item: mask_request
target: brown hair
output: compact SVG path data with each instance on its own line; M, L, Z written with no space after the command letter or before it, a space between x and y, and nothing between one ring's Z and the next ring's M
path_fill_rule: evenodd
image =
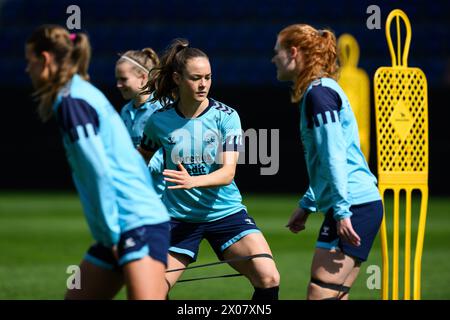
M141 50L130 50L120 55L120 57L125 56L134 61L149 71L153 68L159 66L159 58L156 52L151 48L145 48ZM144 70L133 64L133 70L139 74L144 73ZM120 58L119 59L116 64L120 64L127 61L127 60Z
M297 78L292 88L291 99L292 102L299 102L303 96L309 84L315 79L322 77L329 77L336 80L338 73L337 57L336 42L336 38L333 32L329 30L318 30L309 25L303 24L294 24L285 28L278 34L280 46L285 49L296 47L299 51L302 60L302 64L297 64L298 70Z
M152 101L159 100L164 105L168 104L170 100L176 97L176 92L177 86L173 79L173 73L176 72L182 75L188 60L193 58L200 57L209 58L204 52L199 49L189 47L189 42L185 39L174 39L161 58L160 66L152 69L150 72L148 83L145 89L144 94L153 92L154 94Z
M39 100L38 113L41 119L45 122L52 116L52 105L60 89L77 73L86 80L89 80L88 70L91 54L91 47L87 35L83 33L70 34L65 28L57 25L42 25L36 29L25 43L32 45L35 55L39 57L43 51L52 52L57 69L55 73L50 75L50 79L46 85L34 92L33 96Z

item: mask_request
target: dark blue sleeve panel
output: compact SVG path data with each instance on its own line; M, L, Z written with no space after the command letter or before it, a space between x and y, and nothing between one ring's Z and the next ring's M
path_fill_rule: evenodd
M306 96L305 107L306 114L308 127L310 129L314 126L318 127L320 124L318 116L320 114L324 124L328 123L327 122L327 118L324 114L329 111L332 123L340 120L336 118L334 111L339 112L341 108L342 104L341 98L337 92L329 87L325 87L321 85L316 85L318 86L313 86Z
M245 151L243 141L243 134L239 114L230 108L230 112L226 112L228 115L224 120L221 125L221 133L223 137L223 146L222 151L225 152L231 151L234 152L241 152ZM221 104L223 107L227 107Z
M69 96L62 98L61 104L57 111L57 122L62 131L69 136L72 143L80 139L78 134L77 127L82 126L86 138L88 136L87 124L91 124L96 135L99 128L99 118L95 109L84 100L73 98Z

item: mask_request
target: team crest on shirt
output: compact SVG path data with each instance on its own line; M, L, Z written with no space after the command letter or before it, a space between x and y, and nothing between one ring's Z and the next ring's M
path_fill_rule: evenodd
M168 139L168 144L173 145L177 144L176 143L176 142L173 136L169 136Z
M204 140L205 144L210 145L214 145L217 140L217 139L216 135L211 134L211 135L206 136Z

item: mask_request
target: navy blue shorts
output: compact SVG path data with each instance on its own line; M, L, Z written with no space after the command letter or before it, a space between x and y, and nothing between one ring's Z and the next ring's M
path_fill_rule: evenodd
M167 258L170 241L170 236L169 231L170 225L168 221L163 223L154 225L146 225L127 231L121 235L118 246L118 251L119 261L114 257L111 248L106 247L101 244L97 243L91 246L85 256L84 259L100 267L112 270L120 271L120 267L132 261L148 256L163 263L167 266Z
M219 259L223 259L222 252L248 234L260 232L253 219L247 213L244 209L236 213L215 221L209 222L196 223L186 222L174 219L171 220L171 244L169 251L186 255L192 259L192 262L196 261L200 243L205 237L207 239Z
M327 213L321 227L318 239L316 245L317 248L332 249L338 248L345 254L354 258L360 262L366 261L381 224L383 216L383 205L381 200L358 205L354 205L349 208L352 213L351 219L352 227L361 239L361 245L357 247L341 240L337 234L337 225L336 221L333 217L333 211L331 208Z

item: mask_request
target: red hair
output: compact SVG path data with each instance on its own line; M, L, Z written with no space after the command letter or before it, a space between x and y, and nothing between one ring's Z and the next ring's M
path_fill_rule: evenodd
M333 32L329 30L318 30L309 25L303 24L294 24L283 29L278 35L280 47L284 49L289 49L295 46L299 51L299 58L302 63L297 63L297 78L294 83L291 95L291 101L296 103L300 101L304 94L309 84L315 79L323 77L329 77L336 80L338 72L336 42L336 38Z

